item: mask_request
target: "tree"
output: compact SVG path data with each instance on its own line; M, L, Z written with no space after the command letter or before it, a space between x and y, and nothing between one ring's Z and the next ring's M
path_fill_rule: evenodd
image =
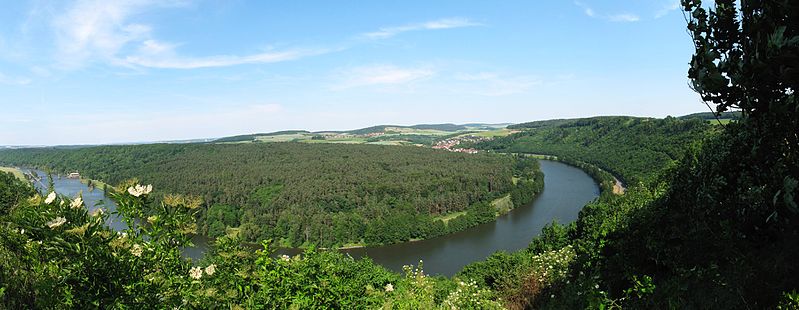
M797 178L799 171L799 109L795 92L799 87L799 2L790 0L764 1L742 1L738 7L736 0L717 0L713 10L706 9L700 0L682 0L684 9L689 15L688 28L696 48L688 74L692 87L708 105L715 104L715 112L720 114L731 109L740 109L743 115L744 131L752 135L746 141L751 143L751 153L763 171L778 170L775 187L774 204L785 206L795 214L799 212L796 201ZM779 215L783 210L776 208L773 215Z
M799 2L788 0L766 1L742 1L738 8L735 0L717 0L714 11L703 8L701 0L683 0L683 7L690 15L688 29L697 50L691 61L689 76L693 89L701 95L703 100L716 105L716 112L720 113L732 109L741 109L745 115L756 116L773 114L787 116L797 112L796 98L794 93L799 85ZM790 125L796 126L795 117Z

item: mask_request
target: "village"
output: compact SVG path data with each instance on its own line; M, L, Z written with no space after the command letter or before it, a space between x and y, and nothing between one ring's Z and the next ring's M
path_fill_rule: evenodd
M479 137L472 135L464 135L466 136L461 136L447 139L439 141L434 144L432 148L446 150L452 152L457 152L462 153L473 154L478 153L478 150L471 148L458 148L457 146L462 142L470 142L475 143L483 141L490 140L490 138L483 137Z

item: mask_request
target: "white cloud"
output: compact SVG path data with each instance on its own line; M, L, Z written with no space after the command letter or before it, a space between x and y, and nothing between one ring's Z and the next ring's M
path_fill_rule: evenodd
M454 91L461 93L469 93L484 96L503 96L522 93L526 93L535 86L543 84L543 81L538 77L526 75L512 76L504 76L497 73L489 72L482 72L474 74L459 73L454 75L454 79L465 83Z
M30 84L33 81L29 78L23 77L14 77L8 76L0 72L0 84L12 85L16 85L17 86Z
M606 18L611 21L616 22L636 22L640 20L640 17L634 14L625 13L623 14L608 15Z
M126 0L114 1L82 0L69 7L64 14L55 18L52 24L55 31L60 64L67 68L80 67L88 63L97 61L117 66L175 69L190 69L288 61L304 57L328 53L331 49L291 49L283 51L269 51L247 55L216 55L196 57L181 56L177 52L178 44L158 40L153 37L152 26L130 21L137 15L155 7L165 7L184 6L187 2L177 1L168 2L145 0Z
M433 76L436 72L429 68L424 67L414 68L402 68L391 65L374 65L370 66L363 66L340 71L335 78L341 81L332 87L333 90L338 90L357 87L377 85L392 85L405 84L429 78Z
M482 24L470 21L469 19L461 18L446 18L427 22L393 27L385 27L381 28L377 31L363 34L362 36L371 39L383 39L392 37L401 33L412 31L446 29L468 27L477 26L481 26Z
M129 18L152 5L149 1L133 0L107 1L98 0L83 0L75 3L70 7L66 9L64 14L56 17L51 24L56 34L56 44L58 48L58 57L61 64L67 67L78 67L97 58L103 61L116 62L118 53L129 43L145 39L150 36L151 26L129 22Z
M460 73L455 75L455 79L457 80L466 81L480 81L496 79L499 76L495 73L487 72L480 72L478 73L473 74L465 73Z
M585 14L586 15L590 17L594 17L596 14L594 10L583 3L578 1L575 1L574 4L581 8Z
M656 12L654 17L657 19L667 15L671 12L676 10L680 8L680 1L676 0L674 1L673 1Z
M172 53L146 54L127 56L124 62L144 67L155 68L182 69L193 69L200 68L221 67L248 64L271 63L294 60L305 57L327 53L330 50L324 49L309 49L303 50L298 49L294 50L268 52L244 56L222 55L203 57L187 57L177 56ZM144 49L163 48L163 46L149 46Z
M584 14L590 17L594 18L598 18L606 20L613 22L635 22L640 21L640 17L638 15L630 13L610 14L597 14L591 7L584 3L579 1L575 1L574 4L583 10Z

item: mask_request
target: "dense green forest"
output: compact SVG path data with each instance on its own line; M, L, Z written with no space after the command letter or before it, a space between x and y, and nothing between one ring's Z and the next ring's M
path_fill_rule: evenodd
M697 117L683 120L670 117L663 119L612 116L567 120L540 121L508 126L521 131L512 135L478 143L474 147L504 152L523 153L531 153L556 156L570 162L584 162L592 164L610 172L627 184L650 181L660 170L673 164L684 155L686 149L712 131L713 127Z
M485 154L462 154L412 147L286 143L252 145L167 145L108 146L74 149L29 149L0 151L0 161L10 165L46 167L61 173L78 170L85 176L113 184L132 178L154 185L160 193L199 195L205 205L199 215L200 232L214 238L223 235L227 228L238 227L246 240L274 239L286 246L316 245L329 246L358 243L381 244L434 237L476 225L495 218L491 201L513 192L516 205L528 203L544 184L535 160ZM438 216L461 211L469 212L446 225ZM513 176L522 177L515 185Z

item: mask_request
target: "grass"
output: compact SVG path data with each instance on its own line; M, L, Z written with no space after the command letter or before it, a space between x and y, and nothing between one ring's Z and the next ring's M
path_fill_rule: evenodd
M451 213L438 217L437 218L441 220L446 224L447 223L451 220L460 216L466 214L466 211L462 211L458 212L455 212Z
M86 178L82 178L81 177L80 182L87 185L90 180L94 185L95 189L103 190L106 186L110 188L112 188L112 186L104 182L96 180Z
M27 181L24 176L23 172L19 169L11 167L0 167L0 171L12 173L15 177L23 181Z
M497 211L499 215L505 214L514 208L513 203L511 200L510 193L504 196L496 199L491 202L491 204ZM467 213L464 211L451 213L441 216L436 217L436 219L440 219L446 224L451 220L456 218Z
M725 125L729 123L735 121L732 119L720 119L718 120L712 119L708 120L707 121L707 122L714 125L718 125L720 121L721 126L722 125Z
M312 136L305 134L299 133L297 134L286 134L270 136L257 136L255 140L259 142L286 142L296 140L310 139Z
M491 205L496 209L497 209L498 214L504 214L508 212L514 208L513 201L512 203L510 194L508 194L491 202Z
M493 138L494 137L503 137L509 135L515 131L511 130L502 128L504 129L500 129L488 131L484 131L471 134L472 135L479 137Z

